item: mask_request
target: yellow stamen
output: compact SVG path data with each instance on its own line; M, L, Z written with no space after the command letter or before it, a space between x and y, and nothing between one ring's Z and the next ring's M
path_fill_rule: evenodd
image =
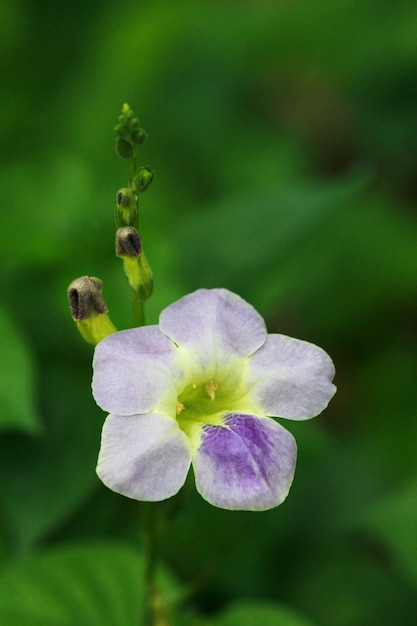
M212 402L213 401L214 401L216 393L217 389L218 390L219 386L218 382L214 379L212 379L208 384L204 385L204 390L207 394Z

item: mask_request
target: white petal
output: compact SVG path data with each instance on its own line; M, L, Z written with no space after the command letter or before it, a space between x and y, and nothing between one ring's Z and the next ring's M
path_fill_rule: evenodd
M264 342L267 334L264 321L254 308L238 296L225 289L215 289L211 290L201 289L184 297L167 307L160 315L160 327L163 332L182 348L186 348L198 355L199 364L202 369L206 368L212 364L221 364L226 363L233 357L247 357L258 349Z
M177 365L177 347L155 326L146 326L112 334L104 339L96 346L93 364L94 372L92 386L94 398L99 406L108 412L120 415L128 415L139 414L154 410L161 411L173 406L175 411L177 395L175 384L183 375Z
M190 466L191 458L190 447L187 439L175 420L163 415L155 414L120 416L108 415L103 428L101 446L96 472L104 484L114 491L131 498L146 501L157 501L166 499L176 494L184 483Z
M265 414L275 417L280 417L297 420L307 419L316 416L325 409L337 388L331 383L335 372L333 363L327 353L317 346L307 342L277 334L269 335L265 343L249 360L246 383L250 391L250 397L261 406Z

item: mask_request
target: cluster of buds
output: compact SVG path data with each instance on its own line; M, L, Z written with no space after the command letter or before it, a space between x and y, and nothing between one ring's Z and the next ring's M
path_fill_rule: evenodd
M125 160L130 160L135 156L136 150L135 146L141 144L145 141L147 136L145 130L140 128L139 121L133 114L133 112L127 104L123 104L122 112L118 119L118 123L115 127L114 130L117 137L116 142L116 151L119 157Z
M116 256L122 259L125 273L132 291L132 299L138 325L143 324L143 304L150 296L153 290L153 276L145 255L138 229L138 196L148 189L154 177L154 171L148 166L136 167L136 147L146 141L146 132L139 126L139 122L128 105L124 104L116 126L114 130L116 135L116 151L119 157L129 162L129 185L118 190L116 197L115 217L116 225ZM107 335L116 331L108 316L108 309L101 293L102 283L98 278L84 276L73 281L68 288L68 297L72 316L82 336L88 343L96 344Z

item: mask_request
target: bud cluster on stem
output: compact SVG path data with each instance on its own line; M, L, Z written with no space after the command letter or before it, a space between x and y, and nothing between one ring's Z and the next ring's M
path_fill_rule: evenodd
M138 205L139 195L148 189L154 179L154 171L148 166L136 167L137 147L147 139L146 132L142 129L128 104L124 104L114 131L116 135L116 152L120 158L129 162L128 167L128 185L119 189L116 195L115 217L116 227L116 256L123 260L123 267L131 289L134 325L139 326L144 324L144 304L153 292L153 275L144 252L141 238L138 231L139 215ZM102 283L101 279L84 276L73 281L68 288L68 296L71 314L83 338L89 343L96 344L107 335L116 331L108 315L108 310L102 294Z

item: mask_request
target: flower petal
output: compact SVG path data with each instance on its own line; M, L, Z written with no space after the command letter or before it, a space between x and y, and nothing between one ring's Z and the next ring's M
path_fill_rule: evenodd
M108 336L96 346L93 364L94 371L92 386L94 398L99 406L108 412L120 415L141 414L152 410L160 411L167 406L175 407L177 394L173 380L182 378L182 373L176 364L177 349L172 341L161 332L157 326L147 326L118 332Z
M159 501L175 495L184 484L191 462L190 446L184 433L180 430L176 421L166 416L157 414L148 414L144 415L120 416L108 415L103 427L101 445L96 472L104 484L114 491L131 498L146 501Z
M316 416L324 410L337 389L331 382L335 372L333 363L327 353L317 346L307 342L277 334L271 334L267 339L263 346L250 358L246 383L251 388L250 397L261 405L266 415L297 420L307 419Z
M226 363L235 356L246 357L253 353L264 343L267 334L264 321L254 308L238 296L224 289L215 289L211 290L201 289L184 297L169 306L161 313L159 326L162 331L182 348L189 349L198 355L200 364L203 368L212 363Z
M210 503L221 508L236 510L249 510L258 511L270 509L282 503L289 491L294 475L296 459L296 444L292 435L274 420L248 415L230 414L226 416L224 426L206 425L203 429L202 440L193 460L197 491Z

